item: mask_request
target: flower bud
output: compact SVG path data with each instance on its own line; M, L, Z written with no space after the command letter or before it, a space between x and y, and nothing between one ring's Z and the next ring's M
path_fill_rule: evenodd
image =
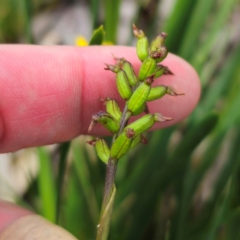
M147 57L143 62L140 68L139 72L138 77L140 81L144 81L144 80L155 72L156 66L156 59L155 59L151 57Z
M155 71L155 74L154 78L157 78L161 76L162 75L173 75L173 74L169 68L165 66L158 64Z
M121 118L122 114L122 112L121 111L118 103L117 100L110 98L104 98L106 99L101 99L99 100L103 101L106 106L106 111L111 115L119 122Z
M132 91L130 85L129 85L127 76L124 70L120 69L120 67L119 66L115 66L107 64L106 63L107 68L106 66L105 70L110 70L116 73L116 82L118 91L120 95L124 100L128 100L131 96L132 95Z
M161 86L152 87L148 96L147 101L152 101L158 99L162 97L166 94L166 86L165 86L159 85Z
M136 86L138 82L138 80L136 76L133 68L131 63L125 60L124 60L122 64L122 68L125 72L127 76L129 84L132 86Z
M108 130L113 134L118 132L120 128L120 126L118 122L113 116L108 113L102 112L104 111L99 111L98 113L93 115L91 123L88 129L88 132L90 132L95 125L99 122L100 123Z
M150 47L150 51L152 52L156 51L163 45L165 40L167 36L167 34L163 32L158 35L157 36L151 43Z
M155 113L153 114L147 114L135 121L126 126L126 128L130 128L137 134L141 134L149 129L153 126L155 122L162 122L172 120L172 118L166 117L165 117L159 113Z
M129 100L127 104L128 111L129 111L136 115L143 107L147 100L147 98L150 92L152 82L153 82L154 75L148 78L142 83L139 86L134 92Z
M109 160L110 152L109 148L105 140L100 138L96 138L96 139L89 141L88 142L89 144L94 146L96 147L96 151L98 156L103 162L107 164L108 160Z
M139 30L133 23L133 32L134 34L138 39L136 46L137 55L140 60L143 61L148 57L148 47L149 43L148 42L148 38L147 38L142 30Z
M124 130L117 138L114 142L111 148L110 153L110 157L113 159L117 159L117 160L121 158L122 156L126 154L130 147L135 133L131 128L125 128Z
M136 116L144 112L147 113L149 113L147 104L145 102L137 111L133 112L131 112L131 116Z
M173 96L185 95L183 94L185 93L180 93L176 92L173 88L169 86L159 85L160 86L152 87L148 96L147 101L152 101L158 99L162 97L166 94Z

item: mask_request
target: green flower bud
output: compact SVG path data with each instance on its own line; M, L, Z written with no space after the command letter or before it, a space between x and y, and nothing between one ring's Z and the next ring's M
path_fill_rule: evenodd
M105 70L111 70L111 71L116 73L116 82L118 91L120 95L124 100L128 100L131 96L132 95L132 91L130 85L129 85L127 76L124 70L120 69L120 67L119 66L115 66L107 64L106 63L107 68L106 66Z
M147 105L145 102L137 111L133 112L131 112L131 116L136 116L144 112L147 112L148 110Z
M129 111L136 115L143 107L145 103L150 92L152 82L153 82L154 75L148 78L142 83L139 86L134 92L129 100L127 104L128 111Z
M122 112L121 111L118 103L117 100L110 98L104 98L106 99L101 99L99 100L103 101L106 106L106 111L111 115L119 122L122 116Z
M155 86L157 87L152 87L148 96L147 101L152 101L158 99L162 97L166 94L166 86Z
M133 32L134 34L138 39L136 46L137 55L140 60L143 61L148 57L148 45L149 47L148 39L145 35L143 31L138 29L133 23Z
M179 93L175 91L172 87L169 86L159 85L160 86L152 87L148 96L147 101L152 101L158 99L162 97L166 94L173 96L184 95L183 93Z
M165 117L159 113L155 113L153 114L147 114L130 124L126 126L126 128L130 128L137 134L141 134L149 129L153 126L155 122L162 122L172 120L172 118L166 117Z
M147 140L144 135L140 134L136 136L135 136L132 141L131 145L129 149L130 150L137 146L139 143L147 144Z
M152 42L150 46L150 51L152 52L156 51L163 45L165 40L167 36L167 34L163 32L158 35L157 36Z
M154 78L157 78L161 76L162 75L173 75L173 74L169 68L165 66L158 64L155 71L155 74Z
M138 80L136 76L133 68L131 63L125 60L123 60L123 62L121 66L123 70L124 70L126 74L130 85L132 86L136 86L138 82Z
M88 132L90 132L95 125L99 122L100 123L108 130L113 134L118 132L120 128L119 122L111 115L108 113L102 112L104 111L99 111L98 113L93 115L91 123L88 129Z
M140 68L139 72L138 77L140 81L144 81L144 80L155 72L156 68L156 59L155 59L151 57L147 57L143 62Z
M125 129L117 138L114 142L110 151L110 156L112 159L116 159L119 160L122 156L126 154L130 147L135 133L132 129L128 128L125 128Z
M107 164L108 160L109 160L110 152L109 148L105 140L100 138L96 138L96 139L86 142L96 147L96 151L98 156L103 162Z

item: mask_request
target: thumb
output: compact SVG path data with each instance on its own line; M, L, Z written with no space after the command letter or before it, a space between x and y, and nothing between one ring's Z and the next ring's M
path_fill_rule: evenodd
M0 202L0 240L21 240L42 239L55 240L59 239L72 240L76 240L76 238L62 228L53 224L42 217L34 214L27 210L21 208L10 203L4 202Z

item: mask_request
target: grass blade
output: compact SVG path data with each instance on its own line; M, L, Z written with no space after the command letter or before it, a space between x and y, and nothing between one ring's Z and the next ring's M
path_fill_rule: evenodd
M56 207L56 211L55 222L58 223L59 223L60 211L62 196L62 190L64 179L65 172L66 168L67 161L67 157L71 142L65 142L60 145L60 158L58 171L57 184L57 190Z
M191 17L187 26L187 28L183 37L183 38L179 52L182 57L186 59L189 59L195 52L194 50L196 46L196 42L199 37L205 23L206 19L209 15L209 13L215 1L213 0L198 0L192 11Z
M94 31L92 35L91 39L89 43L89 45L101 45L103 41L105 32L104 31L102 24L100 27L95 30Z
M172 12L168 18L166 22L166 24L163 29L171 37L167 38L166 44L170 52L176 53L177 52L182 41L182 36L183 38L186 28L186 27L192 14L192 12L196 3L196 1L188 0L177 0L174 6L174 8Z
M50 221L53 222L55 221L55 215L56 207L55 209L56 197L56 191L54 179L53 174L53 170L51 164L51 158L49 153L46 148L42 147L38 147L38 154L40 166L38 180L37 178L42 207L42 215Z
M113 42L115 45L116 43L117 37L118 23L119 19L120 5L121 1L119 0L113 0L115 1L109 0L105 0L105 22L104 27L105 25L106 33L105 40L108 41Z

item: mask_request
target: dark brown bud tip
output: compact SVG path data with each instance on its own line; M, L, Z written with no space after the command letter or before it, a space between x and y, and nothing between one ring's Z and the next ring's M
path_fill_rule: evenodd
M165 40L168 35L167 33L163 32L162 31L159 35L163 37Z
M135 134L134 130L130 128L127 128L126 131L126 135L128 138L132 138Z
M141 134L141 137L140 142L146 145L148 142L148 141L145 136Z
M112 65L108 64L104 64L107 66L103 69L108 70L110 70L115 73L116 73L121 69L117 66Z
M98 122L100 117L98 113L93 115L92 116L92 120L88 129L89 134L93 128Z
M174 75L174 73L167 67L164 68L164 73L162 74L167 75Z
M153 58L162 58L166 57L166 56L168 52L167 48L165 46L161 46L160 48L155 51L150 52L150 56Z
M96 142L99 138L95 138L95 139L88 141L86 142L90 145L95 146Z
M154 78L156 74L157 73L154 73L150 75L150 77L149 75L145 81L147 84L152 84L153 80L154 82Z
M134 35L138 38L142 38L146 36L145 35L143 31L138 29L134 23L132 26L133 27L133 31Z
M144 113L148 114L149 113L149 109L147 104L145 104Z
M170 117L166 117L159 113L155 113L154 116L155 121L158 122L163 122L172 120L174 119Z
M171 117L166 117L164 116L161 118L165 121L170 121L174 119Z
M168 86L166 92L168 95L174 96L185 95L184 93L179 93L175 91L172 87Z
M88 133L90 133L93 128L97 123L97 121L93 120L92 120L88 129Z
M158 71L159 69L159 71L163 69L164 69L163 75L164 74L165 75L174 75L174 74L168 67L158 63L157 66L156 70Z

